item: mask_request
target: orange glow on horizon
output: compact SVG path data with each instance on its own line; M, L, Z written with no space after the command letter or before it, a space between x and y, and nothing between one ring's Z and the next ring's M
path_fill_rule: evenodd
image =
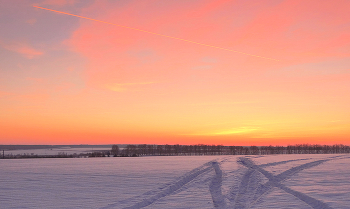
M212 144L237 145L339 144L350 145L350 61L349 47L350 27L346 27L350 19L350 1L277 1L273 0L257 1L203 0L183 1L161 0L125 1L92 0L88 1L62 1L58 4L51 1L41 1L33 7L33 1L24 1L20 4L6 0L0 7L0 13L7 21L0 23L0 53L2 57L0 64L0 144Z

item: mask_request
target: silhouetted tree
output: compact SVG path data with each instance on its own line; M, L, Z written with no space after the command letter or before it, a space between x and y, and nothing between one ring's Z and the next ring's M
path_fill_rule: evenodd
M119 155L120 149L119 151L119 146L117 145L113 145L112 148L111 152L113 156L114 154L115 157Z

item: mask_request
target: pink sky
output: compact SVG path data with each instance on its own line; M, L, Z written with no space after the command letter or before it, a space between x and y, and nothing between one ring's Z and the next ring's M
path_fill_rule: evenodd
M350 144L350 15L350 0L321 1L284 1L198 0L174 1L170 0L118 1L39 0L27 1L2 1L0 8L0 96L0 144L109 144L120 143L197 144L197 143L235 145L283 145L301 143L333 144L337 143ZM152 34L95 21L39 9L32 6L38 6L150 32L157 33ZM160 34L213 46L209 47L155 34Z

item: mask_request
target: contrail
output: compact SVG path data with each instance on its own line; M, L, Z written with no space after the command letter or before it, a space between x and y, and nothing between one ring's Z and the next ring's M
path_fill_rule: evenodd
M125 28L142 32L160 36L169 38L183 41L188 42L190 43L204 46L219 49L229 51L246 55L270 60L279 61L279 60L271 58L260 56L242 52L229 49L215 46L202 43L189 40L175 37L161 34L148 31L131 27L120 25L113 23L99 20L87 17L77 15L60 11L55 10L37 6L32 6L36 8L37 8L54 12L67 15L73 16L81 18L98 22L112 25Z

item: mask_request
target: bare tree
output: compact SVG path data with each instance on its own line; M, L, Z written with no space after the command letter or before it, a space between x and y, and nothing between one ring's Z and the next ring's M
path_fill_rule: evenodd
M118 156L120 151L119 148L119 146L118 145L114 145L113 144L111 152L113 156L114 154L114 157Z

